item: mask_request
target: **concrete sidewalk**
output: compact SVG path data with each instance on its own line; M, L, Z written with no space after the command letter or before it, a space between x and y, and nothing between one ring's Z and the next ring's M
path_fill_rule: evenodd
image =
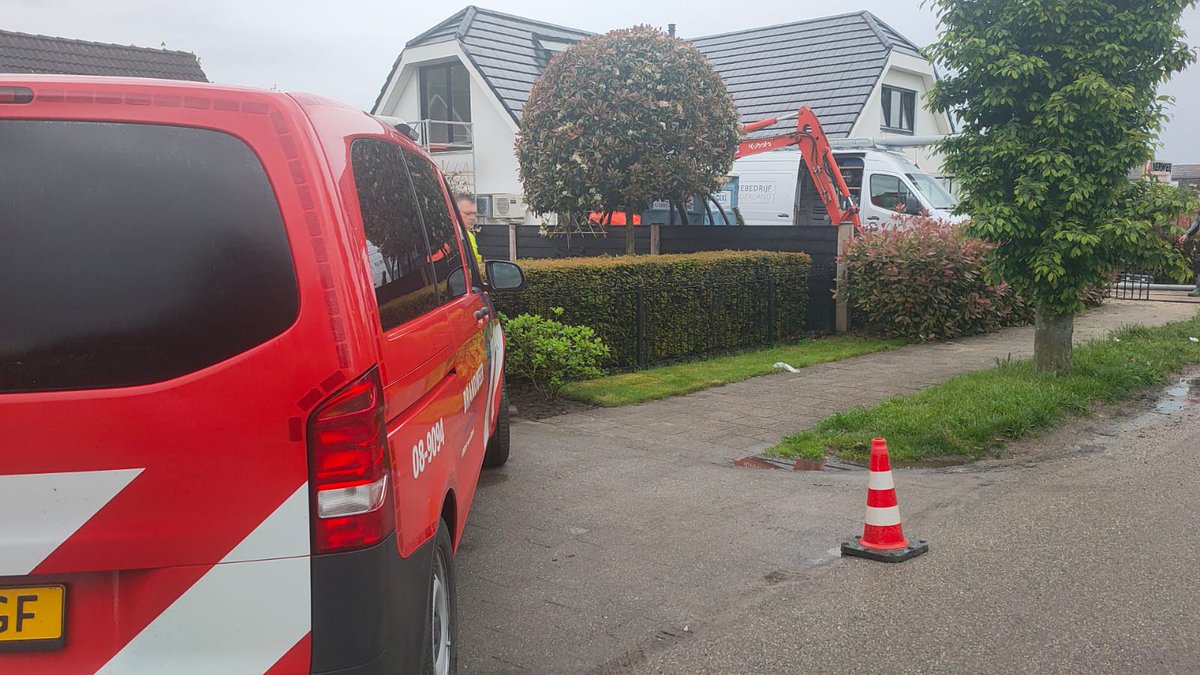
M947 343L920 345L764 377L683 397L623 408L591 410L544 420L514 422L512 459L504 468L484 472L458 555L461 667L464 672L622 672L646 670L659 653L685 651L698 634L711 639L715 617L782 584L805 586L836 566L838 541L861 529L866 480L860 471L791 472L735 468L734 459L765 449L831 413L921 389L964 372L992 366L997 359L1030 355L1033 329L1021 328ZM906 529L920 535L931 531L952 506L970 501L996 479L987 472L923 469L896 472ZM1195 306L1152 302L1111 302L1077 320L1076 337L1083 341L1129 323L1158 324L1194 316Z

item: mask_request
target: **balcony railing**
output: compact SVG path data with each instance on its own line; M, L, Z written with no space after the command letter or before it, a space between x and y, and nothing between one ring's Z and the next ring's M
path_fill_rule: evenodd
M431 153L472 151L473 147L473 125L469 122L424 119L417 121L411 125L419 137L419 141L427 152Z

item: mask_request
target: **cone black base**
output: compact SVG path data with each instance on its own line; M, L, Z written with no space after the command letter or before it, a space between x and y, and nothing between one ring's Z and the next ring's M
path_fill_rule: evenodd
M854 537L851 541L843 542L841 546L841 555L846 556L860 557L881 562L897 563L905 561L928 552L929 547L927 542L923 540L911 539L909 547L893 550L880 550L863 547L859 543L860 537Z

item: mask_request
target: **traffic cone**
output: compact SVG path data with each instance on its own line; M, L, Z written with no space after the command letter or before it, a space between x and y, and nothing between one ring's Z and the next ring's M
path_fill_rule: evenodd
M867 504L863 535L841 544L841 555L861 557L884 562L901 562L917 556L928 551L928 543L921 540L908 541L903 532L885 438L877 438L872 441L868 479Z

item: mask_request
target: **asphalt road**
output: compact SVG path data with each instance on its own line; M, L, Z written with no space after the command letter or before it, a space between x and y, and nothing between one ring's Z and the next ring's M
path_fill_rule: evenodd
M1200 673L1200 495L1200 381L1195 382L1183 410L1166 414L1151 412L1109 420L1093 419L1015 449L1023 456L1002 463L900 478L902 508L905 485L952 483L969 474L980 480L970 496L934 507L910 509L906 533L931 540L930 554L898 566L841 558L809 581L786 581L756 593L706 621L694 640L653 653L639 672L1053 672Z
M837 556L837 543L861 529L866 480L863 470L835 470L813 473L736 468L732 449L664 426L658 435L596 415L517 424L513 433L523 444L505 469L486 472L458 555L461 665L463 672L613 673L776 672L1200 672L1200 535L1195 520L1200 517L1200 400L1200 386L1180 388L1179 410L1156 414L1145 401L1009 449L1009 458L962 467L896 470L896 483L907 535L931 541L929 555L895 566Z

